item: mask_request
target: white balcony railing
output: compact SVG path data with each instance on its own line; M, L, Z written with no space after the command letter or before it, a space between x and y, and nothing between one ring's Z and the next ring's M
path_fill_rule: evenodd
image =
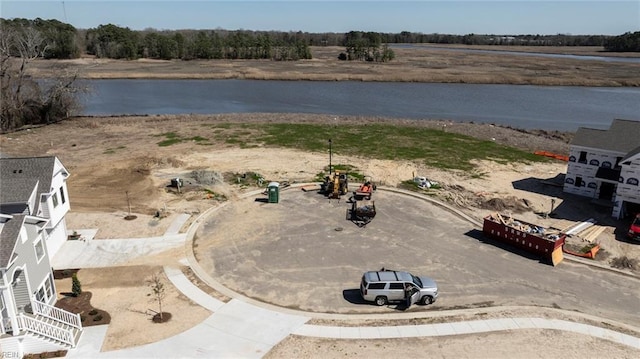
M50 339L70 345L72 347L76 346L73 330L59 327L28 316L22 313L18 315L18 324L21 331L25 331L40 335Z
M59 321L79 329L82 329L81 319L79 314L72 313L36 300L32 300L33 315L39 315Z

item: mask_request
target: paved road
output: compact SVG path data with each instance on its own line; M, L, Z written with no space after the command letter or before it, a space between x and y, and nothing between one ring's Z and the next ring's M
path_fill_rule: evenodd
M251 197L221 208L205 221L196 234L196 257L208 273L229 288L250 297L289 308L328 313L388 313L397 310L392 307L379 308L362 302L357 290L362 272L383 267L408 270L433 277L439 283L441 296L435 305L427 307L415 306L412 311L456 309L498 305L537 305L578 311L632 324L640 323L640 280L566 261L555 267L501 247L484 239L478 227L427 201L381 190L374 195L377 214L372 222L361 228L346 220L346 212L350 205L344 201L328 200L315 192L291 189L280 192L280 204L268 204Z

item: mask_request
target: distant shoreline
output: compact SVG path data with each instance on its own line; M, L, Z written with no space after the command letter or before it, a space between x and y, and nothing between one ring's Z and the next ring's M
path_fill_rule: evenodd
M345 50L341 47L311 47L313 59L296 61L249 60L152 60L148 59L128 60L102 59L91 57L69 60L37 60L30 63L29 75L38 78L49 78L60 73L60 67L71 73L76 72L81 79L238 79L304 81L357 81L492 84L503 84L549 86L628 87L640 87L640 63L610 62L502 54L496 51L511 51L528 52L544 50L549 53L591 56L604 56L592 48L578 47L550 47L540 48L505 46L491 47L496 53L458 51L463 48L486 50L486 46L440 46L431 45L393 49L397 56L393 61L382 63L338 60L338 55Z

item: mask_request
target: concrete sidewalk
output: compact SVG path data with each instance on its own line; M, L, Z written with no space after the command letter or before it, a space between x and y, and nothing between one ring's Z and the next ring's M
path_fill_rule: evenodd
M186 233L179 233L179 231L192 215L186 214L181 214L176 217L162 236L145 238L109 239L93 240L98 229L79 229L74 231L81 235L81 240L66 240L51 261L51 265L55 269L82 268L96 268L122 265L134 259L159 253L183 245L187 237Z
M189 280L180 269L169 267L164 267L165 273L174 286L183 294L196 303L212 312L215 312L221 308L225 303L217 299L212 297L200 289Z
M336 327L312 325L303 325L297 330L291 333L296 335L327 338L350 339L366 339L424 337L430 337L472 334L488 332L524 329L549 329L572 332L600 338L635 348L640 350L640 339L629 335L607 329L579 323L561 320L540 318L503 318L499 319L492 319L446 323L400 326L360 327Z
M176 217L164 234L165 236L169 235L178 234L183 225L184 225L191 216L191 215L185 213L181 213L177 218Z
M184 245L186 234L176 234L162 237L123 239L86 240L66 241L51 261L51 265L55 269L108 267L121 265L136 258L155 254Z

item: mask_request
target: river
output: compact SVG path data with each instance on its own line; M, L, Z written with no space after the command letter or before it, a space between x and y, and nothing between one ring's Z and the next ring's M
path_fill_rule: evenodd
M418 119L444 119L490 123L525 129L540 129L566 131L574 131L581 127L607 129L613 119L640 120L640 88L626 88L507 85L459 84L341 81L337 82L315 81L229 80L136 80L85 80L91 92L84 99L84 115L99 116L108 115L163 114L280 113L299 113L328 114L336 116L367 116Z

